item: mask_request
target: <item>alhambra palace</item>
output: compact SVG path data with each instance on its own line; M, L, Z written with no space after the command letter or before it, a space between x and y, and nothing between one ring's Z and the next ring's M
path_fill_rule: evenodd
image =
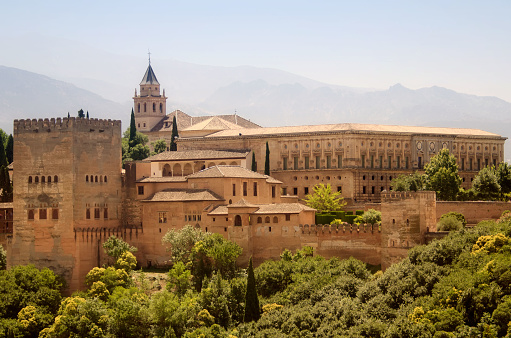
M194 117L178 110L167 114L165 95L150 64L133 98L137 130L148 136L151 142L162 139L169 145L174 116L179 130L178 151L165 151L141 161L127 162L123 170L121 156L121 121L80 118L14 120L13 204L1 205L0 211L5 225L0 236L0 244L7 248L9 266L32 263L39 267L48 267L66 278L70 290L82 289L87 271L106 263L106 258L101 245L111 234L120 237L138 248L137 259L142 267L165 267L170 256L160 241L166 232L189 224L205 231L219 233L244 248L238 263L243 267L252 255L256 264L268 259L277 259L284 249L296 250L305 246L312 246L316 253L326 257L355 258L385 268L405 256L409 248L445 235L435 230L440 215L450 211L462 212L471 225L485 219L498 218L503 210L511 209L506 202L438 202L434 192L391 192L390 185L393 178L419 170L441 149L446 148L456 157L463 188L468 188L480 168L503 162L505 137L477 129L415 127L343 123L326 125L262 127L236 114ZM329 184L349 202L344 210L375 209L382 211L382 226L328 226L315 224L315 211L304 204L303 199L318 183ZM270 176L264 175L266 143L270 151ZM254 157L258 172L251 170Z

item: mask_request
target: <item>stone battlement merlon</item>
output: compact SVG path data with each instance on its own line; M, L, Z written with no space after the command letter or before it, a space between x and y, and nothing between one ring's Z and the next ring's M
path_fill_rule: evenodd
M121 128L121 120L102 119L92 118L64 117L66 118L24 119L14 120L14 126L13 130L15 135L23 133L38 132L67 131L80 131L85 132L98 131L108 131Z
M390 202L399 200L403 200L421 197L421 198L426 199L436 200L436 195L434 191L401 191L397 192L391 191L393 192L381 192L381 202Z

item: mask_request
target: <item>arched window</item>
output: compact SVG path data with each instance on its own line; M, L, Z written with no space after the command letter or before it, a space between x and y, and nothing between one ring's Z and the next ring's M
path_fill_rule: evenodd
M137 112L140 113L140 103L138 103L138 105Z
M273 223L278 223L278 218L279 217L275 216L273 218Z
M104 176L104 182L107 183L107 176Z
M32 176L29 176L28 179L28 183L32 183Z
M242 226L242 220L240 215L236 215L234 221L234 225L237 226Z
M88 209L90 208L86 209L86 219L90 219L91 217L90 209Z
M156 105L157 104L153 103L153 112L156 112Z
M35 181L33 182L38 183L39 183L39 177L37 176L35 176Z
M257 218L257 223L262 223L262 218L260 217Z
M86 180L84 181L89 182L89 177L90 176L86 175Z
M58 177L56 174L54 177L54 183L57 183L58 181Z
M51 183L51 176L48 176L47 181L49 183Z
M42 176L41 179L41 183L45 183L45 176Z
M97 184L98 180L98 176L95 176L95 181Z
M164 104L160 103L159 108L160 113L164 112L163 111L163 105Z
M266 217L265 218L265 223L270 223L270 217L268 216Z
M105 207L104 210L104 215L103 215L105 220L109 219L108 218L108 208Z
M146 103L144 103L144 112L146 112Z

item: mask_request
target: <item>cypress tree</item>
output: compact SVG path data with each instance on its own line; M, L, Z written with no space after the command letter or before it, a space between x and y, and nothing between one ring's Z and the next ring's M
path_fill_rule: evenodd
M136 135L136 127L135 120L134 109L132 108L130 124L130 129L129 142L130 146L132 145L135 139Z
M13 162L13 138L12 134L10 134L7 141L6 148L6 155L8 163L9 164Z
M89 118L89 114L87 110L86 115L87 120Z
M256 153L252 152L252 171L257 172L257 164L255 158L255 154Z
M268 144L268 142L266 142L266 148L265 165L265 169L264 174L266 175L270 175L270 152Z
M0 168L1 166L5 166L7 167L8 165L5 148L4 147L5 142L4 138L2 134L0 134Z
M172 130L170 147L170 151L177 151L177 145L175 141L178 136L178 132L176 119L176 115L174 115L172 125Z
M245 299L245 305L244 322L249 322L255 320L257 321L260 317L260 313L259 302L257 293L256 288L255 278L253 269L252 256L249 261L249 266L247 272L248 273L246 294Z
M70 114L69 111L67 117L70 118Z
M0 169L0 187L2 190L2 192L0 200L3 202L12 202L12 191L13 193L12 185L10 180L9 173L7 166L1 166Z

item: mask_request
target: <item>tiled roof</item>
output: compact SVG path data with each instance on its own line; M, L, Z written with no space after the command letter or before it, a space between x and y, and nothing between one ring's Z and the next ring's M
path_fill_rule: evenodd
M145 161L160 161L179 160L218 159L231 159L235 158L240 159L246 158L249 152L245 151L241 151L237 152L231 151L204 150L191 150L189 151L166 151L147 158Z
M222 205L215 207L210 213L209 211L208 215L226 215L228 214L228 210L227 207L228 206Z
M209 138L224 137L239 137L240 132L242 136L259 136L274 135L320 133L351 132L365 132L388 133L417 134L461 135L464 136L473 136L500 137L500 135L477 129L455 128L429 127L405 126L368 124L344 123L340 124L317 125L299 126L273 127L263 128L228 130L224 130L205 136Z
M192 125L185 129L184 131L207 130L219 130L234 129L238 129L242 126L235 124L216 116L214 116L198 123Z
M223 199L212 191L205 189L166 189L156 193L150 197L141 201L147 202L184 201L223 201Z
M279 204L268 204L258 205L259 209L253 213L256 214L264 214L285 213L299 213L302 211L314 211L316 210L305 205L298 203L281 203Z
M159 84L159 83L153 70L150 64L149 65L140 84L140 85L153 84Z
M223 177L238 178L247 178L264 179L268 179L268 176L257 173L245 168L240 166L228 165L219 165L207 168L186 177L190 178L219 178ZM272 183L282 182L272 179L276 181Z
M228 208L235 207L258 207L258 205L253 204L249 202L242 198L238 201L234 203L227 206Z
M137 179L137 183L152 183L171 182L185 182L187 181L186 177L180 176L173 176L175 177L169 176L166 176L162 177L145 177L138 180Z

